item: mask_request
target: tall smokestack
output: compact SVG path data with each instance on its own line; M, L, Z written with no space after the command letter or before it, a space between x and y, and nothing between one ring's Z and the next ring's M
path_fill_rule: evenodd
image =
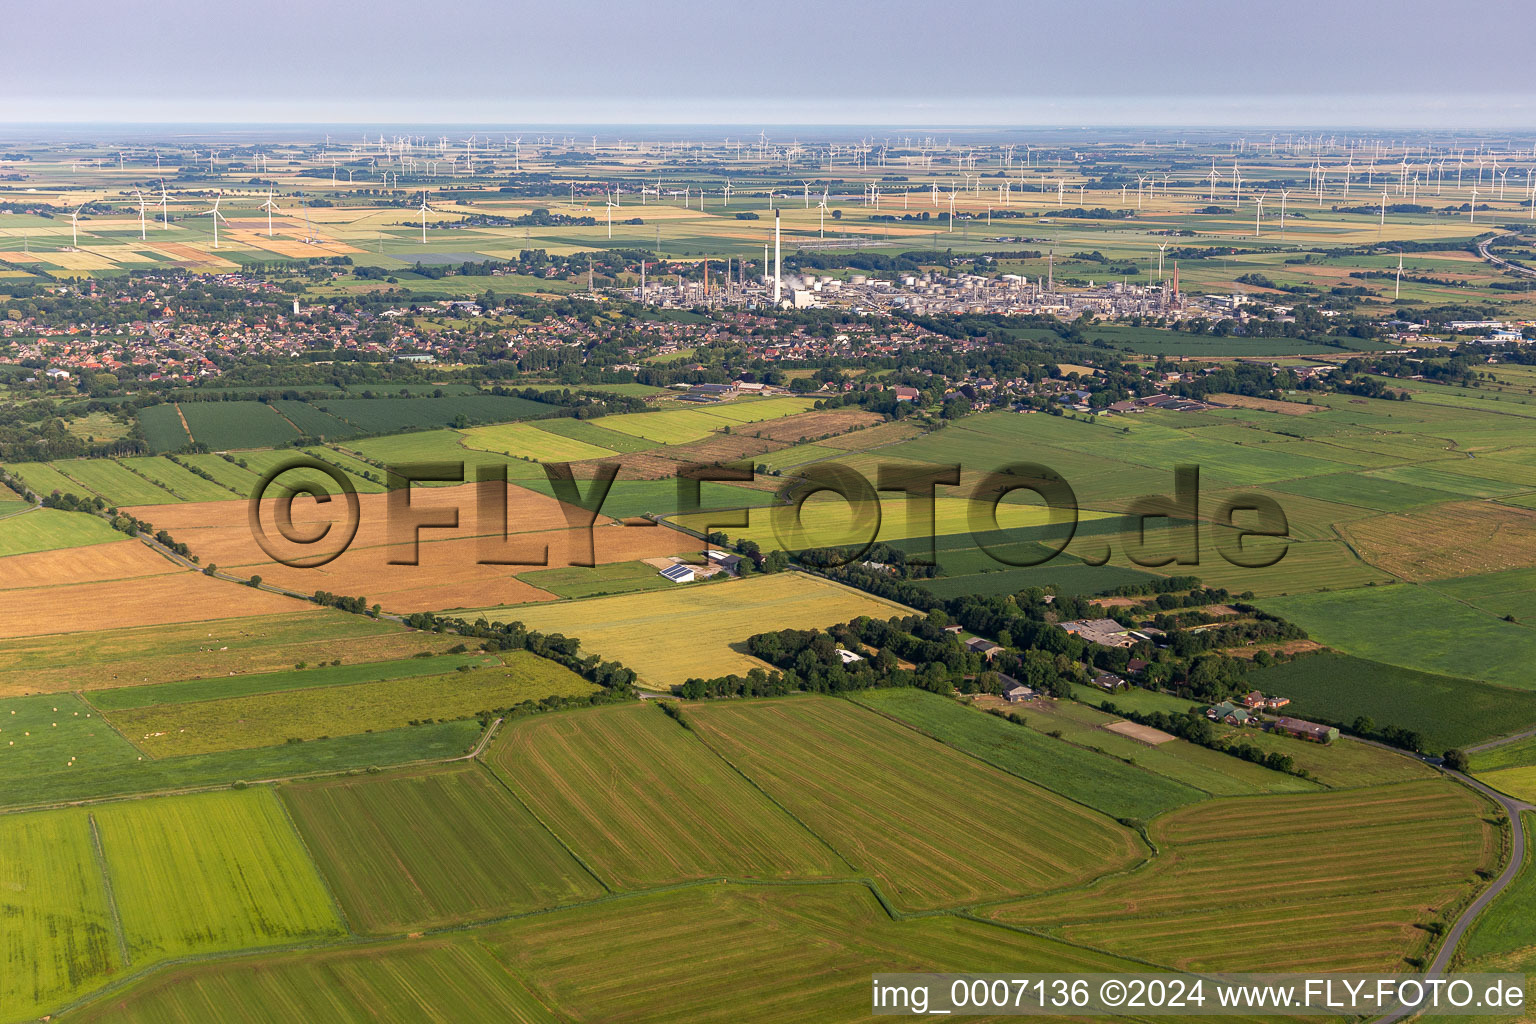
M774 237L774 305L778 306L781 302L782 280L782 268L780 244L780 211L776 209L775 214Z

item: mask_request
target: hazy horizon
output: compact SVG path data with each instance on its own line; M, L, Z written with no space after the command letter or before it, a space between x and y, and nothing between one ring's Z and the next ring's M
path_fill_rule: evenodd
M1129 0L1101 0L1092 11L1038 0L1002 5L956 0L940 8L913 0L783 1L770 10L684 0L614 13L533 3L466 0L427 19L403 0L320 5L274 0L254 14L177 0L156 3L153 12L105 0L62 0L11 12L12 37L32 44L13 48L0 123L188 124L851 125L1329 127L1408 130L1536 127L1536 92L1517 83L1517 63L1500 55L1523 52L1536 38L1536 22L1514 4L1476 18L1427 0L1295 0L1280 18L1263 9L1208 0L1159 5Z

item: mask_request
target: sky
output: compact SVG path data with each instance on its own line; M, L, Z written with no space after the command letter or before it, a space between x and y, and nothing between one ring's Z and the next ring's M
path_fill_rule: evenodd
M1470 128L1536 128L1536 90L1521 69L1536 32L1525 0L1487 0L1474 4L1421 0L1289 0L1282 4L1234 0L757 0L646 0L639 2L320 0L53 0L14 5L6 13L7 57L0 71L0 123L103 122L390 124L1057 125Z

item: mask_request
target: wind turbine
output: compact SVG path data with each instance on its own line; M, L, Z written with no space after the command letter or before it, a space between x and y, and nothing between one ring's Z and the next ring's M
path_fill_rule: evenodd
M825 189L818 203L818 207L820 215L819 233L819 237L824 238L824 227L827 204L827 193Z
M1261 232L1260 228L1261 224L1262 210L1266 192L1262 191L1257 194L1256 202L1255 237L1260 237Z
M275 202L274 192L269 187L269 192L265 202L259 207L267 212L269 235L269 239L273 237L273 230L272 215L278 208Z
M72 249L78 249L78 243L77 220L80 212L85 204L81 204L71 215L72 229Z
M146 240L146 222L145 217L146 203L143 195L141 191L136 189L133 193L137 196L139 203L139 209L141 228L141 240Z
M429 208L427 200L427 193L425 189L422 190L422 200L420 208L422 228L422 243L424 247L427 244L426 239L426 219Z
M222 192L218 192L213 205L205 214L211 216L213 225L213 249L219 248L218 239L218 223L221 219L227 221L219 211L218 207L222 196Z
M164 229L169 230L168 207L168 194L162 179L160 186L160 196Z

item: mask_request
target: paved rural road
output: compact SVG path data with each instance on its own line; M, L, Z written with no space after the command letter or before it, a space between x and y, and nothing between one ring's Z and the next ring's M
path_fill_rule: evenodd
M1471 788L1493 799L1504 809L1512 824L1512 852L1509 864L1493 884L1471 903L1447 932L1438 953L1425 972L1430 978L1443 975L1464 934L1487 907L1517 876L1523 865L1525 854L1525 837L1521 813L1536 808L1507 796L1462 773L1441 768L1449 774ZM1402 1006L1377 1019L1374 1024L1392 1024L1409 1016L1416 1011L1411 1007Z
M1477 243L1479 253L1483 259L1501 268L1520 275L1536 277L1536 271L1527 268L1496 256L1489 251L1488 246L1499 238L1513 236L1505 235L1482 240Z
M1491 749L1528 738L1536 736L1536 727L1525 731L1464 748L1465 752L1472 753Z

